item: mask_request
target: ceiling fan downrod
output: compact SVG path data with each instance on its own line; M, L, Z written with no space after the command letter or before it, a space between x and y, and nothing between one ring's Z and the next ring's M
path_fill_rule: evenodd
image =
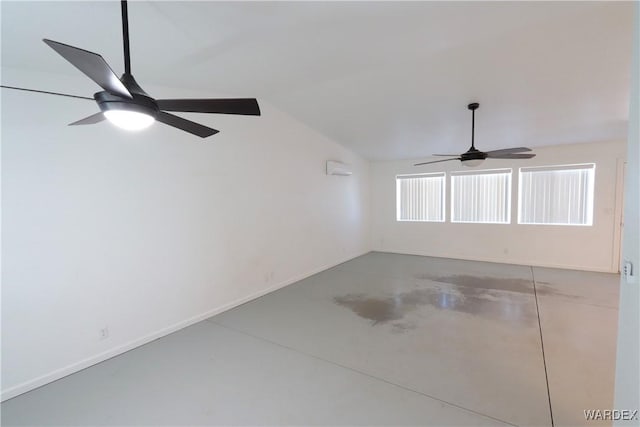
M474 144L475 124L475 110L479 108L479 103L472 103L468 105L468 109L472 111L472 142L470 151L476 151Z
M128 13L127 0L121 0L121 12L122 16L123 36L124 58L125 74L131 75L130 56L129 38L128 17Z
M122 31L123 35L123 46L124 66L125 70L120 80L132 95L141 95L142 97L149 98L145 100L152 102L147 102L152 109L153 110L157 110L155 103L147 93L142 89L133 76L131 72L130 49L130 43L128 19L128 4L127 0L121 0Z

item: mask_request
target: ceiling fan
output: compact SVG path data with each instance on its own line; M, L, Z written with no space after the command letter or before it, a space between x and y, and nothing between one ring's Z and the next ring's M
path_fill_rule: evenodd
M464 166L476 166L482 163L486 158L505 159L528 159L536 156L532 153L524 153L532 150L526 147L521 147L502 149L485 152L480 151L475 148L474 143L475 117L475 110L479 108L479 103L472 103L468 105L468 109L472 111L472 137L471 146L468 151L459 155L455 154L435 154L432 156L445 156L454 158L418 163L413 166L417 166L455 160L460 160Z
M256 99L252 98L202 99L154 99L143 90L135 80L131 72L130 57L127 0L121 0L125 73L119 79L101 55L51 40L43 39L45 43L105 90L93 94L93 98L2 85L3 88L13 89L93 100L98 104L101 111L69 125L85 125L98 123L106 119L119 127L129 130L141 130L151 125L155 120L203 138L213 135L219 131L172 114L166 111L181 112L216 113L260 116L260 109Z

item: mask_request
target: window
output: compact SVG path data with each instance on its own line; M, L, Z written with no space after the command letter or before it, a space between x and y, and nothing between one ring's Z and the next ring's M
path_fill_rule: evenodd
M587 225L593 225L593 200L595 164L574 165L521 168L519 174L519 214L518 223L523 224Z
M501 170L494 170L467 172L456 172L451 174L451 222L484 223L510 223L511 199L511 169L503 169Z
M426 221L443 222L445 218L444 212L445 182L445 173L436 173L434 174L406 175L396 175L397 216L397 221Z

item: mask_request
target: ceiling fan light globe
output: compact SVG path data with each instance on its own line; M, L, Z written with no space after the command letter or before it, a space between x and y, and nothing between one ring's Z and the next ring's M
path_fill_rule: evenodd
M153 116L140 112L128 110L119 110L116 109L104 111L104 114L107 119L116 126L122 129L130 131L137 131L145 129L152 125L155 120Z
M468 167L475 167L481 165L484 161L484 159L471 159L469 160L464 160L462 161L462 165Z

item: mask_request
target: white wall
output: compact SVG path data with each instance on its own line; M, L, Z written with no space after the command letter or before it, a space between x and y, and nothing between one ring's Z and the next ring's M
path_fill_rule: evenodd
M2 89L2 399L6 399L212 315L233 306L369 251L369 165L361 158L260 100L263 117L188 115L222 131L206 141L158 123L143 133L125 133L106 123L83 127L66 127L68 123L97 112L97 106L91 102ZM92 96L93 83L73 78L32 73L3 68L3 83ZM350 177L325 176L325 161L329 159L352 163L354 174ZM144 87L156 97L194 96L211 97L217 94ZM110 338L99 341L99 329L109 326Z
M513 168L512 195L512 224L466 224L449 222L449 201L450 179L447 177L447 219L446 223L396 222L396 205L395 176L399 174L446 171L469 170L457 161L414 167L415 160L371 163L372 191L372 245L374 250L380 251L496 262L614 272L618 272L621 200L621 175L625 149L624 141L598 144L579 144L537 148L533 151L538 155L534 159L517 161L488 159L478 169ZM524 225L517 225L517 190L518 168L524 166L587 163L596 162L595 186L594 223L593 227Z
M622 258L633 263L635 272L631 283L621 276L618 335L614 408L619 409L640 410L640 241L640 86L640 6L636 2L635 9L633 63L632 67L631 100L629 116L628 155L626 177L623 241ZM630 421L617 420L616 425L633 425L640 426L640 417Z

